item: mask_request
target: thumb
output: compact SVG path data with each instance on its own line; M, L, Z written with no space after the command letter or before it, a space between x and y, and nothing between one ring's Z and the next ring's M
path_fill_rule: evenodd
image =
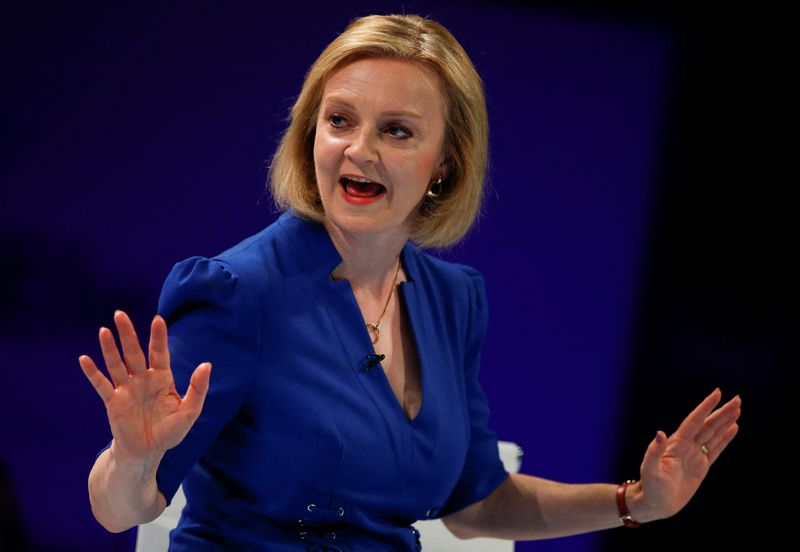
M186 408L188 412L195 418L200 414L210 384L211 363L207 362L201 364L196 368L191 377L189 387L183 399L182 408Z
M644 479L645 474L657 471L661 459L666 450L667 442L667 436L663 431L659 430L653 440L649 445L645 453L641 468L641 475Z

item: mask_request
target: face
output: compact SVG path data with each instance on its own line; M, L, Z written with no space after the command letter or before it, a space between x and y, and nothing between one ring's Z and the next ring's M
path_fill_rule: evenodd
M417 209L432 181L446 176L443 149L445 125L444 118L445 105L437 77L421 65L406 61L379 59L362 59L344 66L330 76L325 86L316 125L314 156L317 183L325 212L326 223L334 225L339 232L356 235L382 235L408 239L410 217Z

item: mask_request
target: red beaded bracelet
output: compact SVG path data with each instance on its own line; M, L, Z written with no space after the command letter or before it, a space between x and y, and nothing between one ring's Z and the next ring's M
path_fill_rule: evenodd
M628 485L637 483L635 480L628 480L618 486L616 493L616 499L620 520L626 527L633 528L637 528L641 526L632 516L626 504L625 493Z

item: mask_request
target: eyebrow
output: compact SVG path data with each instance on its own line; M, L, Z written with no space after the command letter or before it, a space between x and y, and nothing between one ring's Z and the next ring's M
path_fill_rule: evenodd
M420 119L424 119L419 113L408 110L392 110L390 111L382 112L381 115L392 117L402 116ZM323 104L334 104L342 106L352 110L356 110L355 106L347 100L337 96L331 96L324 98Z

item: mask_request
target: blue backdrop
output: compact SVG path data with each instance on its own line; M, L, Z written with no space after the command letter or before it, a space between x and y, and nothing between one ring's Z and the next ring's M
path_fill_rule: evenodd
M501 438L522 445L524 472L569 482L614 481L635 476L640 456L656 429L667 429L721 380L721 370L681 384L688 398L668 405L668 414L639 434L622 434L634 380L631 375L652 247L658 185L663 183L671 97L675 89L679 36L649 20L592 17L583 12L528 8L519 4L350 1L273 7L257 2L130 6L53 4L19 9L4 23L3 149L0 242L4 259L0 387L3 391L0 462L5 464L33 550L131 550L132 534L109 535L92 520L85 481L96 453L110 437L102 404L77 367L78 354L98 355L96 329L110 323L114 308L128 310L142 329L154 313L162 280L174 262L195 254L213 255L270 223L277 215L265 190L266 168L308 66L351 18L370 13L422 13L440 21L462 42L486 82L491 126L491 170L485 214L465 243L441 255L476 266L486 277L491 311L481 379L493 409L493 425ZM599 538L587 536L517 546L520 551L596 550ZM622 439L634 439L629 465L622 469L618 461Z

